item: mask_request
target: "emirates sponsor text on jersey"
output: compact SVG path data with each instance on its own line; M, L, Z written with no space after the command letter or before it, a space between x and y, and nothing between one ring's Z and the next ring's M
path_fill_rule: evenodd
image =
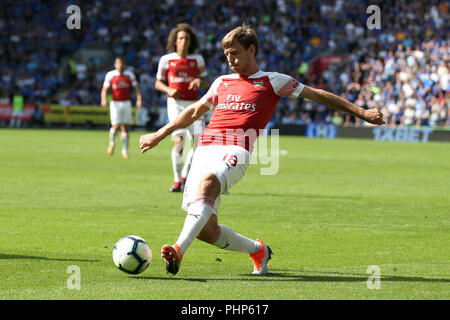
M228 109L236 110L255 111L257 106L257 105L253 103L248 103L245 101L240 101L242 96L238 95L231 95L231 94L227 96L226 101L225 103L220 103L216 106L215 110Z
M114 82L111 85L111 86L113 90L123 89L131 87L130 86L130 82L128 81L122 81L118 80L120 81Z

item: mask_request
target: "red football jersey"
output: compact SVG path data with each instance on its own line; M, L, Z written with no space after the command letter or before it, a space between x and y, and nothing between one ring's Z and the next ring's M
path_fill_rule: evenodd
M293 78L287 75L274 72L267 72L259 71L249 77L241 76L237 74L222 76L216 79L205 96L204 95L200 101L210 107L214 112L208 125L203 132L199 139L199 145L238 145L250 151L253 149L253 144L270 119L281 97L298 97L305 86Z
M111 87L112 99L114 101L126 101L131 100L131 92L130 88L137 85L137 81L135 75L130 71L124 71L122 75L116 70L112 70L106 74L104 83L103 85L107 88Z
M181 100L198 100L199 96L199 89L189 90L189 83L197 77L205 78L207 74L203 57L198 54L192 54L185 57L182 57L175 53L171 53L161 57L158 67L156 80L167 81L170 88L175 88L179 90Z

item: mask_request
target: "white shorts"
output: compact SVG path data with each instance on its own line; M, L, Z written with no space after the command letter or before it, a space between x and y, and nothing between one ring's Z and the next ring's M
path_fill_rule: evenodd
M21 118L23 115L23 110L13 110L11 116L11 117L16 118Z
M181 100L176 100L170 97L167 100L167 107L168 117L169 121L173 121L185 108L197 101ZM172 134L172 138L179 135L186 136L184 135L189 134L189 138L193 140L195 136L199 136L202 132L204 128L204 121L202 117L196 121L186 128L175 130Z
M194 202L197 197L199 185L202 179L206 174L213 173L218 179L221 185L220 194L226 194L231 187L235 184L243 177L250 162L251 153L241 147L237 146L209 145L211 146L198 146L195 150L191 166L184 189L182 207L186 212L190 204ZM221 200L219 195L215 202L213 213L217 215Z
M132 111L131 101L127 100L129 101L111 101L110 104L110 114L111 124L113 125L122 124L131 125L133 124L133 120Z

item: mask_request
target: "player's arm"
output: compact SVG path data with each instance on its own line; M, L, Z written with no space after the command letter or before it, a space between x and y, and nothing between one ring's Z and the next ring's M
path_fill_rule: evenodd
M167 94L175 99L179 99L179 93L177 89L175 88L171 88L162 81L157 79L155 83L155 89L159 91Z
M182 111L177 117L177 118L167 124L158 130L157 132L141 136L140 139L140 144L141 152L144 153L158 145L160 141L161 141L175 130L187 127L197 120L205 113L211 108L207 105L200 101L199 101L192 104Z
M108 72L105 76L105 78L102 86L101 95L101 107L107 107L107 98L108 90L110 86L111 82L111 72Z
M136 107L139 109L143 108L142 107L142 96L140 88L138 85L135 85L134 87L136 94Z
M107 98L108 86L107 88L104 84L101 91L101 107L107 107Z
M208 84L206 80L206 77L197 77L189 83L189 90L193 90L203 88L203 89L208 88Z
M380 125L385 123L383 120L383 114L377 109L372 109L366 110L360 107L359 107L347 100L334 94L321 89L316 89L305 85L302 91L299 96L300 97L306 98L320 104L333 109L352 114L357 117L367 122Z
M169 60L167 59L167 55L166 55L162 57L161 58L159 62L156 76L155 89L159 91L167 94L175 99L179 99L179 93L177 89L169 87L166 83L167 79L169 64Z
M208 82L207 84L206 79L207 73L205 63L203 57L199 56L197 61L199 66L198 69L198 76L193 80L189 83L189 90L197 90L201 88L205 89L206 88L208 87Z
M209 85L207 81L206 82L206 77L202 78L199 79L201 79L200 88L204 89L208 88Z

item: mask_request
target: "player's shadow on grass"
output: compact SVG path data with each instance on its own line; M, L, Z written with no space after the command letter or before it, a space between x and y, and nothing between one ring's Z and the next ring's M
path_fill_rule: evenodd
M201 278L171 277L145 276L130 276L130 278L135 279L181 281L203 282L214 281L249 281L278 282L289 281L312 282L366 282L370 275L353 274L329 273L331 275L309 275L287 272L280 272L274 271L262 276L253 276L246 274L240 274L235 278ZM450 282L450 279L433 279L420 277L400 276L385 276L381 275L381 281L408 282ZM311 274L315 272L307 272Z
M0 260L18 259L31 260L37 260L58 261L64 261L85 262L100 262L100 260L77 259L67 258L51 258L40 256L30 256L24 255L4 254L0 253Z
M282 271L284 270L274 270L262 277L258 277L259 280L278 281L293 281L316 282L366 282L370 275L329 272L318 272L310 271L308 275L304 274ZM403 276L381 275L380 277L380 281L408 282L446 282L450 283L450 279L444 279L436 278L436 279L420 277ZM314 273L325 273L329 275L314 275Z
M359 199L358 197L354 196L343 196L325 195L303 194L287 194L281 193L283 194L277 193L234 193L232 194L238 196L263 197L267 197L294 198L316 199L338 199L346 200Z
M216 279L198 278L187 278L174 276L174 277L169 276L165 277L151 276L131 276L128 278L135 279L153 280L176 281L180 281L199 282L207 282L211 280L216 280ZM219 280L226 280L224 279L218 279Z

